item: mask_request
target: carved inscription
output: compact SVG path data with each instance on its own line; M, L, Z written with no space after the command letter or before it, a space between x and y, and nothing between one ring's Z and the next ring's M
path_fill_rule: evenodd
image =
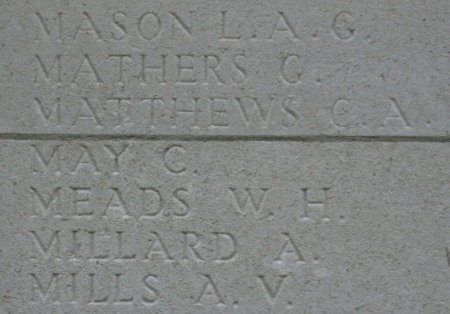
M409 116L407 103L390 94L364 111L364 115L359 112L359 102L337 92L325 105L308 98L311 80L324 87L323 82L298 45L312 39L316 41L323 32L318 30L305 34L298 17L288 10L269 12L264 16L224 9L213 13L214 24L194 8L186 11L144 10L139 14L123 11L112 11L100 16L88 11L76 12L32 12L29 17L36 48L30 57L34 93L29 102L36 127L77 131L89 128L96 130L147 130L163 133L179 130L190 132L233 133L238 127L248 132L269 130L296 131L309 126L311 110L319 105L326 109L317 111L319 121L327 121L338 133L343 129L369 129L393 132L414 129L413 120ZM358 19L351 11L343 10L329 17L328 32L334 35L334 45L345 44L358 38ZM288 42L286 51L281 50L267 62L258 55L243 49L237 51L221 48L221 45L237 45L261 45L261 50L269 43L277 47ZM190 45L205 36L212 36L210 49L195 52L179 48L179 42ZM102 53L65 53L62 46L85 45L102 48ZM269 87L258 93L254 87L261 82L260 69L262 63L269 67L265 76L276 89ZM148 44L168 47L157 52L148 49ZM47 45L55 45L55 52L50 54L44 50ZM259 29L250 23L256 18ZM114 92L104 94L105 86ZM174 89L190 93L173 93ZM49 88L58 93L46 93ZM85 89L96 93L84 93Z
M347 40L351 39L354 35L355 32L354 19L353 15L350 12L346 11L342 11L335 16L333 22L333 31L337 38L341 39L342 40Z
M305 179L282 178L274 167L269 180L264 170L241 168L232 175L219 161L199 160L196 150L209 149L206 142L193 147L182 138L169 142L138 140L131 135L118 140L104 141L96 137L72 140L28 142L30 182L24 189L27 219L23 237L27 243L26 251L28 302L33 306L74 306L85 312L107 309L153 311L158 304L170 304L175 284L194 312L248 312L242 296L235 294L236 288L247 289L263 308L281 312L301 305L291 289L301 284L301 278L327 277L327 270L320 265L326 257L315 241L326 234L327 226L341 226L347 220L336 208L336 185L324 175ZM292 134L304 127L309 128L312 113L331 131L371 128L375 130L404 131L414 127L406 101L388 92L378 95L375 113L363 114L365 106L350 89L322 92L327 83L308 60L309 48L323 47L323 40L332 40L327 46L342 50L358 44L364 31L359 25L358 15L346 10L328 11L327 21L312 31L305 32L305 21L292 10L278 9L263 15L222 8L212 13L212 19L198 10L151 9L129 11L117 9L95 14L88 9L71 12L58 9L35 11L28 15L33 42L28 53L30 95L28 101L35 128L75 134L86 133L113 135L135 130L137 135L232 135L270 134L274 130ZM231 270L235 267L243 268L247 278L233 278ZM321 104L315 97L326 94L327 104ZM267 46L273 47L274 56L267 56ZM208 45L199 44L202 37L210 39ZM331 83L334 74L323 72Z
M159 268L186 271L192 267L227 267L241 263L253 255L260 257L273 273L257 271L250 276L250 284L258 289L261 301L270 307L293 306L293 300L281 297L285 289L295 281L287 271L300 271L319 264L319 252L312 251L298 231L283 227L268 238L274 249L266 252L265 241L252 243L247 239L246 230L235 229L233 224L197 226L191 221L200 221L206 209L216 216L246 221L251 224L268 222L284 217L283 210L291 210L291 217L304 226L319 226L323 223L340 223L336 218L338 214L331 211L329 196L333 191L331 186L291 186L295 199L286 199L279 196L284 187L278 186L236 185L224 180L221 184L221 193L206 195L201 193L202 180L208 178L195 161L192 149L184 142L161 144L150 150L139 150L143 145L133 141L86 141L62 142L40 141L29 143L30 161L28 166L34 182L28 188L29 217L25 237L28 243L27 262L33 271L29 273L29 302L36 304L75 304L81 306L134 306L149 307L169 301L170 293L167 289L164 271ZM179 284L194 285L190 288L193 305L199 307L240 309L240 297L232 294L232 288L220 280L214 271L204 271L196 275L195 282ZM143 166L135 173L130 171L130 162L142 161L144 155L152 169ZM140 177L150 170L154 175ZM174 223L176 228L166 227Z
M176 245L168 243L174 238L170 233L164 234L154 231L144 230L138 236L129 230L85 230L77 228L73 229L68 228L59 230L29 230L30 241L33 245L33 252L30 258L32 260L43 259L69 262L88 261L96 262L101 261L121 262L126 261L155 261L171 263L186 262L213 262L217 263L230 262L236 257L238 244L236 238L229 232L213 232L209 234L203 234L193 231L183 231L178 234Z

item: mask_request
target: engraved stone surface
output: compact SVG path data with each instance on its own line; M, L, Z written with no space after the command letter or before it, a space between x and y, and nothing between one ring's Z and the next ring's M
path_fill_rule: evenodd
M450 314L450 1L375 1L313 0L249 1L112 1L0 0L0 243L0 313L284 313L301 314L393 313Z
M450 70L448 39L450 4L446 1L349 1L337 0L225 1L100 1L90 2L45 0L41 1L3 1L1 5L1 77L2 81L0 131L7 133L41 133L200 134L337 135L448 135L450 128L449 98Z
M450 167L448 163L450 148L447 143L309 143L121 141L117 142L51 141L7 142L2 144L0 151L3 160L13 156L1 172L2 305L6 311L25 313L132 313L365 313L448 313L449 279L450 267L448 257Z

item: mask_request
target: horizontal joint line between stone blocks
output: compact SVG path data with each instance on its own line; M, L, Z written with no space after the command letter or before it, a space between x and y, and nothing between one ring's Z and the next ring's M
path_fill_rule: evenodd
M141 141L180 141L193 142L197 141L202 142L212 141L223 142L233 141L254 142L262 141L263 142L415 142L446 143L450 142L450 136L420 136L398 135L394 136L374 135L366 135L362 136L356 135L216 135L168 134L79 134L33 133L0 133L0 140L10 140L25 141L29 140L44 141L71 141L75 140L96 141L113 141L118 140Z

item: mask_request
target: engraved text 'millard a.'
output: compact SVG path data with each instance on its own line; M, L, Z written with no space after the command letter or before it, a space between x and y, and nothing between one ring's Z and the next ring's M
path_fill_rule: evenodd
M28 258L32 261L63 261L67 262L88 261L107 261L114 262L133 261L167 263L177 262L188 263L229 263L235 260L238 253L238 242L235 236L228 232L220 232L200 233L192 231L183 231L176 234L178 242L174 243L170 241L175 234L144 230L140 230L138 237L131 229L109 230L84 230L77 228L69 229L58 228L51 230L41 230L37 228L29 231L28 236L33 249Z

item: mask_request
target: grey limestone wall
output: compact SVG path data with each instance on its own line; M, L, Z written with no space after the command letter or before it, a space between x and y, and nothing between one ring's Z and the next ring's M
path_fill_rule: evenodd
M450 1L351 1L347 0L215 1L24 1L0 1L0 313L283 313L328 314L369 313L450 314Z

